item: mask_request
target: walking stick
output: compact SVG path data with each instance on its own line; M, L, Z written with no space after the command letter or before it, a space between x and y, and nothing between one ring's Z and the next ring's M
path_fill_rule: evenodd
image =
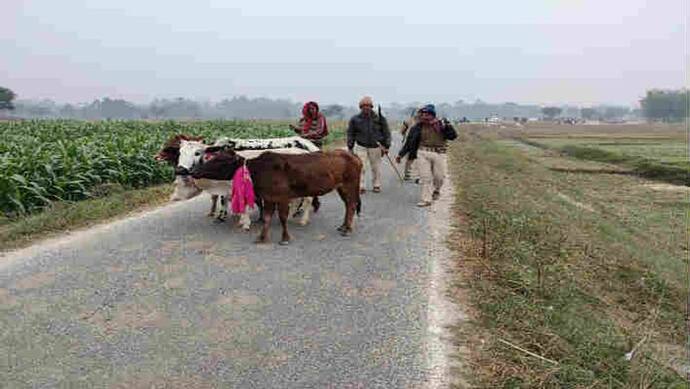
M377 142L383 154L385 154L390 164L390 165L396 173L398 177L400 180L401 184L405 184L402 176L396 167L390 156L387 152L384 152L385 148L383 146L380 142Z

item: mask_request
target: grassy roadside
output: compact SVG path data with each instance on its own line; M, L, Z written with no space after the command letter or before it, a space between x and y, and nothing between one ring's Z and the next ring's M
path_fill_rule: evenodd
M163 184L141 189L125 189L117 185L103 185L107 189L100 197L76 202L54 203L52 207L42 212L17 219L0 218L0 251L20 248L73 229L84 228L89 226L118 218L128 214L159 206L167 203L173 188L171 184ZM332 125L331 132L324 147L327 150L344 146L345 122L337 122Z
M639 178L621 175L579 174L550 170L539 160L556 158L541 149L526 150L499 142L493 135L481 135L471 131L463 133L449 155L456 191L456 210L457 224L450 241L459 254L459 291L471 301L470 312L474 319L472 328L457 329L458 339L474 351L470 364L479 387L531 388L535 387L602 388L657 387L685 388L687 384L683 375L686 364L685 315L688 291L686 226L685 219L689 211L685 192L655 192ZM632 360L624 357L634 349Z
M172 184L164 184L143 189L133 190L127 190L116 187L110 193L99 198L91 199L70 203L56 203L53 207L42 212L19 219L0 219L0 246L3 250L20 248L35 242L70 230L87 227L98 223L114 219L130 213L161 205L167 202L172 192Z

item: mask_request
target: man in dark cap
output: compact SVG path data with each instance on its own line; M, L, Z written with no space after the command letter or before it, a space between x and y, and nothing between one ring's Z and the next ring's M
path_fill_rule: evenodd
M432 200L437 200L440 196L440 191L445 177L446 167L446 161L447 141L458 138L456 131L447 119L437 120L435 106L431 104L427 104L420 109L420 120L410 128L404 144L395 160L399 163L404 156L414 161L421 180L421 200L416 204L420 207L426 207L432 204Z

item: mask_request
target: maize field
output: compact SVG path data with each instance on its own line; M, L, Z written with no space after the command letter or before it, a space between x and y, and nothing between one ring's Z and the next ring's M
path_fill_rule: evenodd
M200 135L211 141L221 136L244 138L268 138L294 135L285 122L251 121L203 121L187 122L173 121L157 122L135 121L102 121L92 122L64 120L0 121L0 211L7 217L13 218L40 211L57 201L76 201L99 196L98 188L108 184L118 184L125 188L138 188L172 181L173 175L172 168L167 164L155 161L153 157L168 138L177 133Z

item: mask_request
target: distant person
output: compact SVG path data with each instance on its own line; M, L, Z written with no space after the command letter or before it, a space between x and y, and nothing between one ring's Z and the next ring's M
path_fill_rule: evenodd
M420 121L410 129L403 146L396 158L396 162L400 163L401 159L406 156L410 159L415 161L415 165L421 179L421 198L416 206L423 207L431 206L433 200L439 199L446 172L446 161L447 141L456 139L458 134L447 119L437 120L435 106L429 103L420 110Z
M317 103L313 101L311 101L304 104L302 111L302 118L299 119L297 126L290 124L291 128L302 137L311 141L320 149L323 147L324 138L328 135L328 129L325 116L319 112L319 107Z
M366 182L365 178L367 170L371 169L373 192L377 193L381 192L380 166L383 155L387 154L391 144L391 135L387 122L385 118L375 113L373 109L373 101L371 97L365 96L359 102L360 113L352 117L349 122L347 132L347 146L349 150L359 156L364 164L360 179L361 180L360 189L363 194L366 190L365 188Z
M400 132L403 137L403 144L405 141L406 137L409 132L409 129L413 126L419 121L420 107L412 110L410 117L404 120L401 126ZM405 162L404 173L404 181L411 181L413 178L413 161L408 157ZM418 181L419 179L415 179Z

